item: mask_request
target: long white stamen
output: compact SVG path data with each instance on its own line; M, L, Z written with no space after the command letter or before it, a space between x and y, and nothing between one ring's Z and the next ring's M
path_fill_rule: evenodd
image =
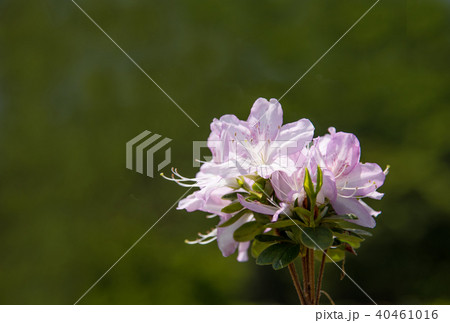
M352 198L356 197L356 193L361 189L366 189L372 187L370 186L375 186L377 189L377 186L375 182L374 181L372 182L368 182L370 183L365 186L361 187L350 188L346 187L347 183L347 182L345 183L343 187L338 187L338 190L344 191L342 190L349 190L354 192L350 195L343 195L338 193L339 196L347 198Z
M185 240L185 243L190 244L199 244L204 245L202 244L207 244L216 240L217 238L217 230L215 227L214 229L207 233L206 234L198 233L199 238L193 241Z
M172 174L171 178L166 176L162 172L160 175L167 180L176 182L179 185L183 187L199 187L199 184L197 179L195 178L191 179L183 176L179 174L177 169L172 167L171 169L172 173ZM190 183L184 183L186 182L192 182ZM174 177L176 176L177 178Z

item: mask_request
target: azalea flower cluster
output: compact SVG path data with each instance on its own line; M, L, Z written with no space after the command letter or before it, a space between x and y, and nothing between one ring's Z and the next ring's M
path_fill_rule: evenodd
M356 136L350 133L338 132L333 128L329 128L329 134L314 138L314 127L307 118L283 125L283 113L280 103L275 99L268 100L260 98L254 103L247 121L239 120L235 115L225 115L211 123L211 133L208 139L208 146L212 154L211 160L203 163L195 178L185 178L175 168L171 179L183 186L200 188L179 202L178 209L184 209L189 212L202 211L219 218L218 225L206 234L199 234L199 239L187 243L205 244L216 240L223 256L227 257L238 251L237 261L247 261L249 247L258 264L270 264L276 269L286 267L298 257L304 257L307 251L328 252L329 258L338 261L345 257L345 252L355 253L355 250L369 233L363 229L375 227L375 218L380 212L374 210L364 202L362 198L381 199L383 195L376 190L383 185L387 171L383 171L376 163L360 163L360 144Z

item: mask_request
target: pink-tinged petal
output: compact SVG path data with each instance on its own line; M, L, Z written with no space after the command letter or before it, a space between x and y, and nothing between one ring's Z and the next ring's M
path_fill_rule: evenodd
M231 203L231 201L223 199L222 198L223 195L230 193L234 190L228 187L219 187L212 189L208 190L205 194L205 199L204 197L205 202L201 210L210 213L220 215L226 215L220 211L223 209L223 208Z
M355 135L349 133L339 132L330 136L331 138L327 145L326 153L323 157L327 168L331 170L336 178L349 174L359 162L360 156L360 146L359 141Z
M314 132L314 127L310 120L306 119L301 119L299 121L287 124L282 126L278 136L276 139L276 144L278 150L289 152L289 154L294 154L301 150L312 140Z
M272 161L268 164L262 164L249 167L247 171L250 173L256 173L260 176L266 179L270 178L272 174L278 171L282 171L288 174L288 175L292 175L297 169L293 160L286 156L280 155L277 159ZM244 175L246 174L241 174Z
M280 214L285 214L289 216L293 213L291 212L288 204L282 202L281 204L280 202L280 207L275 213L272 218L271 222L276 222L278 219Z
M381 200L384 195L384 193L376 192L378 191L374 191L364 196L366 197L378 200Z
M369 197L379 199L382 197L382 193L375 192L377 188L383 185L386 176L382 169L376 163L367 163L363 164L359 164L347 175L340 178L338 182L339 192L340 195L352 197Z
M221 215L225 215L220 210L231 203L231 201L222 199L222 196L229 193L234 190L230 188L225 186L220 186L218 187L206 187L200 190L193 193L184 199L179 202L177 209L185 209L189 212L197 211L198 210L214 214Z
M219 227L217 229L217 240L218 246L222 253L224 257L227 257L234 253L239 243L234 240L233 235L235 230L237 229L249 220L250 216L246 216L244 215L237 221L231 225L223 228ZM222 216L219 225L230 219L232 217L231 213L226 215Z
M201 209L204 204L204 200L202 198L198 198L196 195L197 192L194 192L194 193L179 201L177 208L177 210L187 209L186 210L186 211L191 212Z
M297 152L293 154L289 155L289 158L294 161L294 166L295 164L296 169L301 169L305 167L305 165L306 165L312 161L315 161L311 158L310 157L311 153L310 152L310 148L304 146L303 150Z
M277 171L272 174L271 179L271 183L276 195L279 200L286 202L294 202L289 199L293 196L293 194L301 190L301 183L297 183L294 177L289 175L282 171Z
M214 119L210 126L211 132L207 144L212 153L214 162L221 163L228 161L230 154L235 153L236 147L236 141L242 141L251 137L251 132L248 126L247 122L239 120L235 115L225 115L218 119Z
M282 109L280 103L276 99L272 99L269 101L263 98L260 98L256 100L251 109L251 111L247 121L252 129L253 137L261 141L270 140L274 140L278 134L282 124L283 114Z
M259 202L252 202L246 201L242 195L238 194L238 198L241 205L250 210L259 213L268 215L272 215L275 214L278 209L277 207L265 205Z
M346 198L338 196L334 202L331 203L336 212L341 215L348 214L354 214L359 218L356 220L349 220L349 221L357 224L363 226L371 228L375 227L376 223L374 217L381 213L374 210L361 200L353 198Z
M243 242L239 243L238 251L238 255L237 260L240 262L244 262L248 261L248 252L247 252L250 245L250 241L246 242Z
M216 163L210 162L202 164L199 172L196 177L202 176L208 179L208 186L221 184L220 181L226 178L233 178L242 175L236 167L232 167L234 162L228 161L223 163Z

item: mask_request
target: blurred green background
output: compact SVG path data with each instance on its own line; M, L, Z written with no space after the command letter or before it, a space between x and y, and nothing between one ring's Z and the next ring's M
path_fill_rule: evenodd
M208 1L78 0L79 5L194 118L199 128L183 115L71 1L40 1L0 0L0 303L5 304L73 304L186 190L157 176L152 179L125 168L125 143L145 129L172 138L172 164L188 177L198 171L192 167L192 140L206 140L212 118L231 113L246 120L251 106L257 97L278 98L375 2L367 0L249 1ZM358 135L362 144L362 160L392 166L383 190L386 196L370 205L383 211L373 235L359 248L359 255L347 258L346 271L380 304L431 303L450 303L449 280L450 186L449 102L450 2L434 0L382 0L282 101L285 123L308 117L316 127L316 135L324 134L329 126ZM294 304L298 301L287 270L277 271L249 263L238 263L234 256L224 259L215 244L188 246L183 241L214 226L217 219L205 219L204 214L173 210L86 295L81 304ZM332 265L327 265L324 286L338 304L367 304L371 303L348 279L339 280L340 272Z

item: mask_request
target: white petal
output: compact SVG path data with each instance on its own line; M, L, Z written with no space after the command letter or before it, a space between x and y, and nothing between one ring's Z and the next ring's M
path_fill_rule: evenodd
M282 118L283 114L281 106L279 102L275 99L271 99L270 102L263 98L258 98L255 102L252 107L250 114L247 121L252 129L252 131L254 138L262 141L270 139L270 140L274 140L276 137L282 124Z
M219 227L217 229L217 241L219 249L221 250L224 257L227 257L234 253L238 245L238 243L233 238L234 231L250 219L251 215L246 216L244 215L237 221L231 225L223 228ZM220 224L228 220L233 215L227 215L222 217Z
M332 206L338 214L354 214L359 218L356 220L349 220L349 221L357 224L363 226L371 228L375 227L376 223L374 217L381 213L374 210L362 201L354 198L345 198L338 196L334 202L332 202Z

